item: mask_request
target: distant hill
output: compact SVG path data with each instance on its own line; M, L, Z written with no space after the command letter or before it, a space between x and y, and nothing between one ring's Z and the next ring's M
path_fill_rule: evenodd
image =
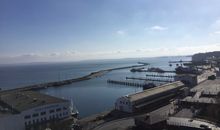
M214 52L200 53L194 54L192 57L192 61L199 62L203 61L209 58L216 57L216 58L220 58L220 51L214 51Z

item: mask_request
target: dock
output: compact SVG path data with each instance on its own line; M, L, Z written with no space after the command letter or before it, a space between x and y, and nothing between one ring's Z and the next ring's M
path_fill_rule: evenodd
M170 61L167 63L192 63L192 61L188 61L181 60L177 61Z
M143 87L148 85L148 83L142 83L127 81L128 80L123 81L115 80L109 80L111 79L107 80L107 83L116 84L121 85L132 86L139 87Z
M159 71L154 70L156 71L152 70L145 70L141 69L135 72L149 72L162 73L176 73L176 71L172 71L164 70L163 72Z
M167 82L170 83L175 81L172 79L163 79L149 78L135 77L126 77L126 79L139 80L151 81L162 82Z
M176 76L172 75L167 75L153 74L146 74L147 77L161 77L170 78L174 78Z

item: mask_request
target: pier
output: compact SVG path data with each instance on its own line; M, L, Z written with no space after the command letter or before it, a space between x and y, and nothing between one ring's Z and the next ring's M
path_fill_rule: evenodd
M151 81L162 82L166 82L170 83L175 81L171 79L163 80L165 79L158 79L150 78L146 78L136 77L138 78L134 77L126 77L126 79L139 80Z
M181 60L177 61L170 61L167 63L191 63L193 61L186 61Z
M131 86L140 87L144 87L149 85L150 84L148 83L140 83L128 81L124 80L126 81L113 80L109 80L111 79L107 80L107 83L115 84L122 85ZM149 87L150 87L151 86L149 86Z
M148 70L138 69L138 71L133 71L136 72L149 72L162 73L176 73L176 71L169 71L165 70L161 72L161 71L152 70Z
M153 74L146 74L147 77L161 77L172 78L176 77L173 75L165 75Z

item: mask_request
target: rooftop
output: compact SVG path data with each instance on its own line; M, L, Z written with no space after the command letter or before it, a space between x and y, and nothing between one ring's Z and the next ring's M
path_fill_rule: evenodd
M190 90L192 92L202 92L202 94L209 95L218 95L219 92L220 94L220 78L218 78L214 80L207 80L199 84Z
M153 124L163 121L167 119L168 115L174 113L174 109L173 111L174 107L173 104L169 104L165 106L164 106L153 111L149 113L143 115L137 116L136 115L135 119L146 123Z
M189 96L185 98L181 101L188 102L195 103L199 103L212 104L217 104L218 103L215 98L202 97L196 98Z
M153 95L161 93L167 91L181 87L185 86L184 85L182 82L178 81L175 82L166 84L164 84L164 85L149 89L148 89L144 91L129 95L128 97L132 103L132 101L136 101L140 99L146 98Z
M193 117L193 113L191 109L184 108L182 109L175 114L174 117L178 117L187 118L192 118Z
M207 127L208 128L214 129L216 130L220 130L220 128L213 123L210 122L205 120L197 119L186 118L176 117L169 117L169 119L167 121L168 124L171 125L180 126L189 127L203 129Z
M11 92L5 93L0 95L0 102L1 102L12 108L14 110L18 112L20 112L37 107L49 104L64 102L68 101L63 99L62 99L47 95L38 92L30 91L23 91L21 92Z

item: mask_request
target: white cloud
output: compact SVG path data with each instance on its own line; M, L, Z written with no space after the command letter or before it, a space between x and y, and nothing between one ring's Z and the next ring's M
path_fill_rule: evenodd
M220 31L215 31L214 34L220 34Z
M54 53L49 54L49 56L53 57L60 56L60 53L58 53L54 52Z
M220 28L220 19L217 19L211 26L211 28L215 30L219 30Z
M217 37L215 36L219 37L220 33L220 30L219 30L209 33L209 36Z
M123 30L119 30L115 32L117 33L115 34L120 35L125 35L126 32Z
M169 29L166 27L156 25L151 27L150 26L150 30L157 31L163 31Z
M217 20L213 22L210 26L210 31L209 35L212 36L219 35L220 33L220 19L217 19Z

